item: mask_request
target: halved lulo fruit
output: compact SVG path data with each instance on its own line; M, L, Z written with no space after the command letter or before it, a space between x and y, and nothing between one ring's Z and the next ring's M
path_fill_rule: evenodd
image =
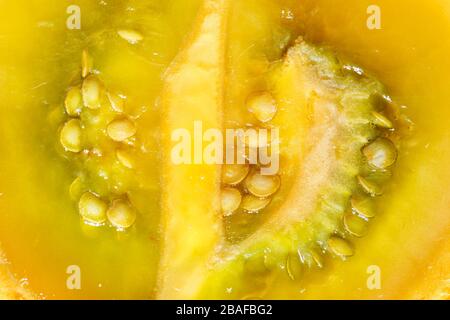
M436 182L433 191L444 185L433 180L436 167L420 172L417 158L428 146L418 135L403 103L424 106L395 91L403 81L393 79L353 52L352 41L371 47L359 37L339 41L328 24L341 14L322 1L266 0L194 0L137 4L129 0L120 5L85 3L96 15L88 16L85 31L75 36L49 32L56 43L44 42L42 53L31 53L39 41L26 47L17 37L16 49L24 54L4 59L14 67L32 57L33 63L51 57L34 76L21 72L8 83L11 94L0 91L10 106L0 124L7 141L0 143L4 171L0 172L0 240L6 255L0 254L0 297L16 298L60 297L190 299L342 298L349 287L348 297L376 298L443 297L448 293L448 257L432 253L428 245L444 238L448 219L437 229L435 238L425 233L435 222L422 207L408 221L407 186L409 175ZM242 142L242 149L231 147L232 162L228 162L229 145L223 145L223 163L211 163L201 157L181 164L173 160L178 137L190 136L189 149L204 152L212 138L198 137L198 130L235 131L232 142ZM429 271L435 265L440 271L427 273L428 287L420 281L409 285L407 279L395 280L396 273L411 269L412 241L427 255ZM81 288L69 287L73 265L81 270ZM403 261L393 246L403 237L409 256ZM367 14L356 0L350 2L354 16ZM449 201L446 197L431 204L437 211ZM371 272L381 272L375 286L369 282ZM54 25L38 21L39 28L53 30ZM362 52L377 60L377 50ZM54 71L55 60L65 67ZM411 118L423 125L423 116ZM342 29L350 36L346 20ZM13 92L33 92L18 97ZM36 121L30 124L27 109ZM388 237L395 232L395 244ZM42 30L41 41L48 35ZM390 265L399 263L398 271Z

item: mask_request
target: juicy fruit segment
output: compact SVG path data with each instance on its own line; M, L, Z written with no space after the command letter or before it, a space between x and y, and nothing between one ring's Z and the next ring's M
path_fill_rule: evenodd
M94 299L153 298L159 251L159 157L158 151L159 117L155 103L162 85L162 74L171 62L193 21L200 1L122 1L115 3L108 1L82 1L82 31L68 30L65 23L67 3L36 0L24 1L3 2L0 29L5 36L0 39L1 46L11 45L11 50L1 50L2 72L0 94L5 104L2 113L0 129L8 138L0 142L2 169L0 173L0 242L9 264L0 267L0 287L5 288L3 275L29 279L16 284L20 292L25 288L44 298ZM84 192L91 192L104 201L109 210L118 199L130 202L136 211L136 221L123 232L108 219L100 227L85 223L79 211L79 202ZM116 142L107 135L106 128L110 122L123 116L131 118L138 129L135 137L125 142ZM60 140L63 125L73 118L81 122L82 135L81 152L66 151ZM84 80L94 75L102 84L100 88L101 108L92 109L85 106L81 92ZM79 265L82 273L82 290L68 290L66 268L71 265ZM116 33L121 29L139 30L144 38L133 46ZM95 103L95 91L89 100Z
M280 156L283 160L280 170L280 179L287 184L275 197L283 200L256 232L221 256L204 283L204 295L222 297L227 287L233 287L233 292L229 297L240 297L260 291L275 277L285 273L291 279L297 279L301 272L293 270L303 269L297 266L323 267L323 263L319 257L328 251L331 256L347 259L354 255L353 245L344 238L363 235L363 225L358 224L359 220L353 220L347 215L351 197L369 192L358 184L373 169L367 168L362 150L369 148L378 149L376 137L383 132L372 124L372 113L379 108L376 97L385 97L384 89L376 80L347 73L337 58L327 50L310 45L300 38L296 45L289 50L282 64L272 74L272 91L280 106L280 110L272 123L279 126L281 139ZM278 189L279 185L266 177L253 181L251 173L246 179L247 189L257 196L266 195L265 191ZM266 276L259 276L259 284L245 284L249 261L260 261L259 266ZM364 206L357 206L357 210L370 213ZM299 118L291 118L294 113Z
M221 173L220 166L203 163L195 166L191 164L175 165L169 151L165 154L163 171L164 175L162 202L164 239L162 252L158 298L179 298L197 295L198 287L197 283L207 271L209 261L221 239L222 231L220 203L220 183ZM178 56L168 73L162 99L164 135L169 138L174 130L183 129L192 130L194 121L202 121L203 129L213 128L217 129L222 127L221 119L223 94L224 33L226 29L228 0L206 0L197 24L184 48ZM164 150L171 150L173 142L166 140L164 144Z

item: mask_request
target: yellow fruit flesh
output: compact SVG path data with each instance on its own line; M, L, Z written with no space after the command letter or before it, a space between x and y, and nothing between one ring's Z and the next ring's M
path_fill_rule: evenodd
M198 23L185 46L168 72L162 98L164 143L162 148L166 151L163 168L163 188L162 201L164 238L160 272L160 281L157 296L161 299L191 297L196 295L198 279L203 277L208 267L208 263L222 238L222 218L220 208L220 193L221 165L206 164L204 159L197 162L179 165L175 164L170 151L175 147L170 135L178 129L187 129L191 137L195 137L194 122L201 122L203 130L222 128L224 63L225 33L228 14L228 0L207 0L201 10Z
M326 258L325 269L311 273L299 283L293 283L288 277L280 279L266 290L268 298L385 298L440 297L447 285L441 281L450 275L444 254L448 247L450 197L448 193L450 177L447 121L450 111L446 106L449 63L446 55L450 48L450 7L443 1L378 1L382 11L382 29L370 31L365 26L369 1L337 1L332 4L320 1L302 1L297 8L289 1L241 1L233 7L236 12L253 13L249 19L240 19L238 13L231 17L230 41L236 45L233 57L239 57L234 75L228 78L229 94L225 104L224 127L238 127L255 120L243 105L248 94L266 88L263 75L268 62L280 57L283 50L276 49L283 39L283 31L304 34L309 41L329 45L379 78L388 87L393 99L409 107L406 111L415 124L414 134L403 148L387 191L378 202L378 215L372 223L367 236L354 242L356 255L346 262ZM0 94L4 103L1 110L0 131L5 139L0 143L1 159L0 188L0 241L17 277L28 277L30 290L52 298L73 297L98 298L152 298L160 247L154 237L159 219L159 190L151 190L158 180L158 157L150 155L137 161L145 172L140 176L146 191L137 199L147 210L141 223L149 228L131 236L125 243L118 242L114 233L102 232L93 239L87 238L80 227L76 209L66 190L74 178L70 166L60 160L56 152L46 153L43 149L53 150L57 135L45 129L49 107L42 108L42 100L52 104L63 103L65 90L77 68L82 47L75 42L68 48L61 45L68 31L62 28L46 28L42 21L54 21L55 25L64 25L65 6L32 7L28 2L15 1L6 5L0 24L9 41L0 40L2 72L9 76L1 79ZM141 50L161 46L166 55L156 55L156 61L149 61L124 42L107 42L106 49L92 52L107 83L125 92L137 110L143 104L152 109L152 102L161 90L160 76L180 48L180 43L196 14L199 1L179 2L169 5L170 19L157 25L165 40L163 45L157 36ZM169 284L196 268L192 263L185 264L184 250L165 248L163 261L179 261L169 273ZM83 291L68 291L65 285L67 265L80 264L84 271ZM370 291L366 286L368 266L378 265L382 273L382 289ZM52 63L36 64L35 54L45 61L59 52L67 60L60 75ZM85 25L94 34L98 11L91 1L83 1L86 11L93 12ZM158 128L160 117L148 111L140 121L141 127ZM284 121L280 112L278 119L286 132L295 132L295 123ZM280 11L290 9L297 18L293 21L280 20ZM259 43L253 39L265 39L271 30L280 30L275 40ZM289 152L293 164L290 170L295 171L301 150ZM174 225L168 234L179 237L188 231ZM151 149L157 131L149 130L145 133ZM425 280L440 284L428 286L417 284L425 273ZM179 275L174 274L183 264L189 268ZM303 118L300 112L292 115L285 113L287 119L294 117ZM171 197L184 190L176 185ZM282 188L294 182L287 179L282 182ZM171 297L171 291L163 291L162 297ZM215 242L215 235L208 235L209 243ZM186 279L186 295L192 295ZM257 229L261 221L255 220L252 228ZM192 239L193 249L201 237ZM120 17L122 8L112 8ZM148 12L136 10L146 17ZM433 32L422 25L432 26ZM252 18L261 23L250 23ZM176 244L183 245L184 238Z
M156 284L156 271L159 259L159 234L160 190L158 186L160 162L158 151L158 131L161 116L156 112L155 102L162 88L162 75L179 50L186 30L190 29L196 16L200 1L173 3L155 1L140 5L132 1L122 1L120 5L104 7L96 1L80 1L83 23L81 31L66 29L66 3L47 5L41 1L9 1L2 4L0 28L4 36L0 41L1 96L4 102L1 109L0 131L5 138L0 144L0 217L0 243L9 262L14 261L10 273L18 280L25 278L24 287L47 298L129 298L146 299L155 297L153 289ZM70 198L69 187L77 174L77 167L59 145L58 126L65 118L63 113L65 93L81 72L81 53L87 46L94 59L94 69L99 70L101 78L111 90L123 92L127 97L125 108L129 115L139 114L142 109L147 110L137 121L143 146L148 152L136 159L136 170L126 172L119 166L111 172L114 177L120 177L125 183L135 185L131 199L139 213L135 229L125 233L118 233L111 229L86 226L80 221L77 202ZM146 38L138 45L132 46L115 34L114 30L129 25L141 28ZM77 265L81 268L82 290L69 290L66 285L67 267ZM103 146L108 149L111 145L107 138L102 138ZM92 180L93 186L104 183L100 177ZM98 132L91 132L93 138L98 137ZM91 169L98 165L93 161ZM126 10L127 6L136 10Z

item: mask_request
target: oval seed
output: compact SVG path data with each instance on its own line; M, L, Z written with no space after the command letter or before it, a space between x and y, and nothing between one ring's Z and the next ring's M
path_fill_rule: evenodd
M379 138L374 141L368 145L364 147L362 151L368 162L372 167L379 169L385 169L393 165L397 158L397 152L396 148L392 142L388 139L384 138Z
M225 188L222 190L221 199L221 205L222 211L225 216L229 216L233 214L239 207L242 199L241 193L237 189L233 188Z
M70 196L72 199L73 200L79 199L80 196L82 192L83 186L83 182L81 178L79 177L77 177L71 184L69 188L69 192Z
M249 213L257 213L267 207L271 201L271 199L269 198L259 198L249 194L248 194L243 197L241 204L242 209Z
M76 117L80 115L82 110L83 105L83 101L81 92L80 88L76 87L72 87L68 92L65 99L65 108L66 112L69 116Z
M372 196L378 196L382 194L382 188L376 184L361 176L358 176L357 178L359 183L363 189L364 191Z
M135 209L131 206L129 202L124 200L118 199L120 200L114 200L111 207L107 210L107 216L110 223L115 227L119 229L126 229L132 226L135 222L137 215Z
M135 126L134 122L126 118L122 118L124 119L120 119L112 121L107 127L107 133L110 138L115 141L121 142L135 135L137 130Z
M312 250L311 252L311 256L314 262L318 268L323 268L324 264L323 259L321 254L315 250Z
M364 197L353 197L352 196L351 201L352 210L356 213L364 217L369 219L375 217L376 213L373 202L370 198Z
M81 197L79 201L79 212L82 218L87 222L91 224L98 225L103 224L106 220L106 213L107 207L106 203L102 201L99 197L90 192L85 192Z
M289 253L286 259L286 270L288 275L290 279L294 281L299 279L302 275L303 271L303 265L301 261L298 253Z
M255 196L263 198L268 197L272 195L277 192L279 188L281 183L279 175L263 175L259 173L254 173L246 178L245 183L247 190Z
M373 120L373 124L375 124L377 126L384 128L391 129L393 128L393 124L389 119L379 112L374 111L372 112Z
M344 225L347 231L352 235L356 237L362 237L366 235L368 227L368 225L367 221L354 214L350 212L344 216Z
M249 171L249 166L247 165L231 164L226 164L223 166L222 177L222 182L225 184L232 185L236 185L243 181L247 175Z
M113 110L119 113L122 113L124 110L124 100L118 95L108 92L107 95L109 101Z
M331 252L336 255L340 257L346 259L344 258L350 257L354 255L354 251L351 245L345 240L341 238L336 236L332 236L328 241L328 247Z
M246 258L245 263L245 270L250 273L257 274L261 274L265 273L269 271L266 266L264 254L262 254L256 253Z
M143 35L140 33L134 30L126 29L121 29L123 30L118 30L117 32L119 36L131 44L135 44L142 40L143 39Z
M127 168L132 169L134 168L134 162L132 157L129 152L128 152L124 150L120 149L116 151L116 156L118 160L121 164Z
M66 151L77 153L82 150L82 131L81 122L76 119L72 119L65 123L61 131L60 136L60 142Z
M82 53L81 63L82 67L82 77L84 78L89 75L92 71L93 65L93 60L88 51L85 48Z
M83 101L85 106L91 109L97 109L101 107L101 101L102 85L97 77L91 75L86 78L83 82L82 87L82 91Z
M253 96L248 99L247 103L247 107L250 112L256 117L256 119L263 123L271 121L274 117L277 111L276 101L270 93L265 92Z

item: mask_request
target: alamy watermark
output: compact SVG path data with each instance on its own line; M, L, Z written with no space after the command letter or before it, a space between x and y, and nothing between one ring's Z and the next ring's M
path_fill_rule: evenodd
M193 128L180 128L173 131L171 135L171 140L173 144L171 151L171 159L172 163L177 165L188 164L249 164L261 166L261 174L266 175L273 175L278 173L279 167L279 128L257 128L235 129L226 129L225 132L216 128L209 128L204 130L202 121L193 121Z

